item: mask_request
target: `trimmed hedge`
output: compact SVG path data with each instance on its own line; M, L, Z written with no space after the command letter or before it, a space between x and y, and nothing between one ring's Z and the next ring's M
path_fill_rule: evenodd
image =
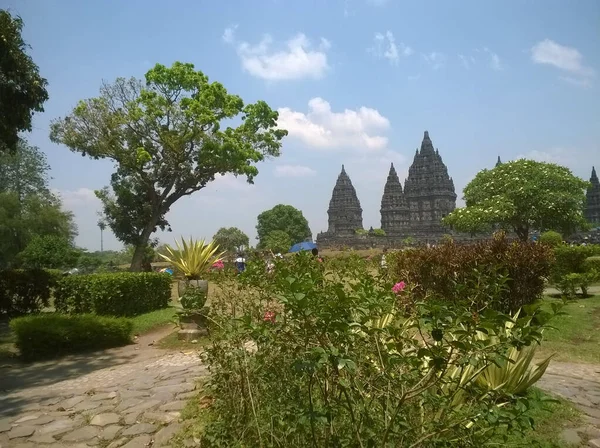
M128 273L115 273L80 275L75 275L62 278L58 283L54 293L55 299L54 304L57 312L68 314L92 313L100 315L123 316L133 316L167 307L171 296L172 277L168 274L162 273Z
M525 305L530 304L542 296L545 285L545 280L549 275L553 259L552 248L548 245L529 242L511 241L500 235L489 240L467 245L458 245L449 241L437 247L409 249L398 253L389 265L395 281L404 281L411 286L414 297L418 300L432 298L437 300L457 302L470 302L474 310L479 310L488 306L504 312L513 312Z
M125 345L131 342L131 335L133 324L130 319L90 315L64 315L53 313L44 313L38 315L21 317L11 320L10 325L16 336L16 345L23 359L30 361L49 358L88 350L103 349Z
M15 316L30 313L39 312L45 307L49 306L49 300L51 296L51 291L61 276L60 271L39 269L23 270L20 269L16 270L6 270L0 271L0 315Z

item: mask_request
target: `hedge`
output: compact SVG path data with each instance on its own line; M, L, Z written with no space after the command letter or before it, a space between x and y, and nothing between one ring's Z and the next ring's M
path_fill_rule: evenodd
M57 312L68 314L92 313L100 315L123 316L132 316L167 307L171 296L172 277L168 274L162 273L115 273L80 275L67 276L59 280L54 293L55 300L54 304Z
M133 324L130 319L90 315L63 315L55 313L42 313L42 314L11 319L10 326L16 336L16 345L20 352L22 358L29 361L43 359L89 350L102 349L125 345L131 342L131 335Z
M61 276L60 271L39 269L23 270L4 270L0 271L0 315L14 316L41 311L45 307L49 306L49 300L51 296L51 291Z
M436 247L409 249L398 253L388 265L396 281L404 281L411 286L414 297L418 300L431 299L458 302L471 302L474 311L489 307L505 312L513 312L525 305L530 304L542 296L546 279L550 273L553 259L552 248L547 245L530 242L510 241L500 235L492 239L468 245L459 245L449 241Z

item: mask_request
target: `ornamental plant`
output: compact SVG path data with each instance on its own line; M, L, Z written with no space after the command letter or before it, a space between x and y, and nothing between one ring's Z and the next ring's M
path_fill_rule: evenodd
M224 275L219 290L211 304L211 320L218 329L203 356L211 374L205 385L199 417L203 423L193 430L204 447L290 447L323 446L349 447L444 446L478 447L502 441L509 433L531 427L530 411L540 404L537 397L526 395L511 395L498 390L490 390L477 382L478 375L489 366L505 358L512 347L522 347L537 343L551 314L532 306L521 316L513 317L490 308L476 314L466 303L413 299L413 310L405 317L398 312L398 299L412 294L415 286L405 279L373 274L362 265L350 263L324 267L309 254L301 254L276 262L275 268L269 276L263 263L249 263L245 272L236 277ZM493 344L477 336L483 329L497 336ZM504 330L509 320L512 324L510 333Z
M164 260L170 263L188 280L198 280L209 271L213 264L223 256L224 252L218 252L218 246L213 242L206 243L205 240L194 240L190 237L189 242L182 238L180 243L176 241L177 250L167 245L165 249L167 254L159 254Z

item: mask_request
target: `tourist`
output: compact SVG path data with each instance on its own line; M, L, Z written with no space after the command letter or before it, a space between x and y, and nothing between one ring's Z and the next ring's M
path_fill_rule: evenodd
M235 260L235 264L238 274L240 274L245 271L246 265L246 261L243 253L240 253L236 259Z
M381 259L380 265L382 269L386 269L387 267L386 255L388 250L389 249L385 248L384 247Z

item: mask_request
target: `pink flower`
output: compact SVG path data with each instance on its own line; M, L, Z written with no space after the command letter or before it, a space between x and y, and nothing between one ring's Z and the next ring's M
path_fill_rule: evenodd
M404 290L406 286L405 282L404 281L400 281L402 282L397 283L392 287L392 291L396 294L398 294Z
M275 312L271 311L267 311L264 313L263 320L263 321L268 322L274 323L275 321Z
M224 268L224 264L222 260L218 260L213 263L212 268L215 269L219 270Z

